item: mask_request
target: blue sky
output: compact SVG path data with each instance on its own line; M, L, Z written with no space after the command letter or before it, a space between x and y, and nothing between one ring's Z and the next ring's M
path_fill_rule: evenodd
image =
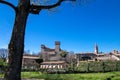
M32 52L39 52L40 50L40 45L43 44L51 48L53 48L55 47L54 42L56 41L60 41L61 43L61 48L68 51L81 52L93 52L95 43L97 43L99 47L99 51L105 52L109 52L113 50L114 49L120 50L120 4L120 0L94 0L90 2L90 3L78 5L78 4L75 5L71 3L64 3L59 7L52 11L44 10L41 11L39 15L34 15L30 14L28 18L26 30L25 41L25 50L29 50ZM13 10L9 7L2 4L0 4L0 48L7 48L7 46L9 43L11 35L14 22L15 14ZM14 2L15 6L16 5L15 0L10 0L8 1Z

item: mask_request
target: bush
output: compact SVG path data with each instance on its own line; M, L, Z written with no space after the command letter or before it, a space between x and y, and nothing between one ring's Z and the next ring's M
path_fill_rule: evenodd
M87 62L80 62L77 69L78 72L88 72L89 70L88 71L89 65L89 63Z
M118 67L116 65L117 61L108 61L104 62L104 66L103 64L104 70L105 72L112 71L116 71L116 67Z
M116 71L120 71L120 61L117 61L116 64Z
M89 72L103 72L104 71L103 68L103 62L90 62L89 65Z
M7 66L7 65L4 60L5 59L0 59L0 73L4 73Z
M116 71L120 71L120 61L101 61L99 62L79 62L79 64L76 69L77 72L103 72Z

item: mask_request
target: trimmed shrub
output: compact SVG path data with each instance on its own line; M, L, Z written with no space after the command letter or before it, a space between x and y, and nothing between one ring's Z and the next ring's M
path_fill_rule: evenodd
M76 72L105 72L116 71L120 71L120 61L102 61L98 62L96 61L94 62L79 62L79 64L76 69Z
M89 72L103 72L104 71L103 68L103 62L90 62L89 65Z
M108 61L104 62L104 66L103 64L104 70L105 72L114 71L116 71L116 61Z
M78 72L89 72L89 69L88 71L89 67L89 63L87 62L80 62L77 69Z
M116 71L120 71L120 61L116 61Z

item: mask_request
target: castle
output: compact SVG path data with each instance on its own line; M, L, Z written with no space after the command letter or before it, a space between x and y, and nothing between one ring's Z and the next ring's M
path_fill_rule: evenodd
M51 49L45 46L46 45L41 45L41 52L43 59L43 61L57 61L61 59L60 52L61 52L60 43L61 42L57 41L55 43L55 49Z
M45 69L54 69L52 68L56 69L54 68L59 69L65 68L67 64L66 63L64 59L62 59L62 57L60 55L62 50L61 50L60 46L60 42L59 41L55 41L55 49L53 49L49 48L44 45L41 45L41 53L43 58L43 62L41 63L40 68Z

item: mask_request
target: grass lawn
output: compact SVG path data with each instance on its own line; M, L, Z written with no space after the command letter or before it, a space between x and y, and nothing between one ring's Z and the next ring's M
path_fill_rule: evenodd
M27 78L32 79L30 78L38 79L53 80L106 80L106 78L111 78L111 80L120 80L120 72L114 72L100 73L86 73L72 74L47 74L39 72L22 72L22 78ZM3 77L2 73L1 75L0 73L0 77Z

